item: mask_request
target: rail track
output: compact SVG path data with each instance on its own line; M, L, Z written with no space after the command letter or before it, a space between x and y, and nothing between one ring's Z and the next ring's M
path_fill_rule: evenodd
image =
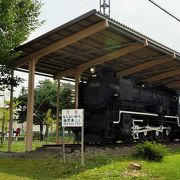
M131 148L135 147L138 143L128 144L121 143L118 143L114 144L85 144L84 146L84 150L89 149L91 148L92 150L95 149L103 149L105 150L107 148L112 149L119 148L123 148L127 147ZM76 150L80 150L81 146L81 144L65 144L66 151L70 153L75 151ZM44 149L61 149L63 145L61 144L46 144L48 145L44 145L41 147L37 149L39 149L43 150ZM163 142L158 142L165 145L180 145L180 141L176 141L178 142L169 142L171 143Z

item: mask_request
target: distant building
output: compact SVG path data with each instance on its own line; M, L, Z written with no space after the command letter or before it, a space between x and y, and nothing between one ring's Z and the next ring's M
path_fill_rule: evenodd
M25 134L26 130L26 122L22 123L18 123L17 121L13 121L13 129L16 130L18 128L22 129L21 130L21 134ZM40 132L40 128L39 125L33 125L33 132ZM45 132L45 125L44 128L43 127L44 130L44 134Z
M3 117L3 108L0 107L0 121L2 121Z
M15 112L13 115L13 131L16 131L17 128L20 128L21 130L21 134L25 134L26 130L26 122L22 123L18 123L18 116ZM1 133L2 123L2 122L4 114L4 108L2 107L0 107L0 131ZM33 132L40 132L40 127L37 125L33 125ZM7 120L5 123L5 131L8 132L8 125L9 127ZM45 125L44 127L44 132L45 130Z
M4 107L4 99L5 101L10 99L10 92L7 90L4 91L0 91L0 95L2 95L4 96L0 96L0 108L3 107Z

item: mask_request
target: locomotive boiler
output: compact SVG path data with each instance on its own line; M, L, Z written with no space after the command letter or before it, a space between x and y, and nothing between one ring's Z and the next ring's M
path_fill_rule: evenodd
M117 77L115 71L109 68L104 68L93 74L91 78L89 78L87 82L81 82L79 85L79 108L84 108L85 118L84 116L85 124L85 143L113 143L119 141L130 143L134 141L158 140L171 140L180 137L180 124L179 120L180 114L179 92L163 87L152 87L148 85L137 85L134 80ZM77 132L74 133L78 136Z

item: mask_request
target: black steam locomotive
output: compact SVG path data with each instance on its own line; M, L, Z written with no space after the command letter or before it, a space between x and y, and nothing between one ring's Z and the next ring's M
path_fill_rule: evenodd
M82 81L79 85L79 108L83 108L85 113L85 143L113 143L120 140L126 143L130 143L134 141L139 141L153 140L157 141L162 140L171 140L180 138L180 94L176 91L162 87L158 87L154 88L146 85L137 85L134 81L129 79L117 78L114 70L108 68L104 68L96 73L92 74L92 76L86 83ZM78 132L75 132L76 136L78 136Z

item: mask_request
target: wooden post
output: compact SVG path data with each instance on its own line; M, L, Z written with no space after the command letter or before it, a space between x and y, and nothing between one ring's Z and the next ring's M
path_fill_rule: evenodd
M75 109L78 109L78 105L79 93L79 84L81 76L79 75L82 73L79 72L75 74ZM75 141L75 136L74 138L74 143ZM79 141L78 142L79 144Z
M8 152L11 152L12 142L12 133L13 119L13 86L11 83L10 96L10 109L9 124L9 130L8 145ZM12 71L11 76L12 81L14 78L14 71Z
M75 107L77 110L78 106L79 92L79 86L81 75L81 73L79 72L75 74Z
M29 71L28 94L27 111L27 115L26 132L26 151L32 151L32 143L33 133L32 135L33 127L33 122L34 106L34 87L35 73L35 69L36 59L34 59L29 61Z
M79 95L79 85L81 77L81 73L79 72L78 71L75 75L75 109L78 109L79 103L78 105ZM75 136L74 138L74 143L75 141Z
M59 144L59 115L60 107L59 109L60 103L60 79L58 79L57 82L58 82L57 87L57 107L56 111L57 109L56 114L56 144Z
M75 74L75 108L78 109L79 103L78 105L79 93L79 85L81 77L81 72L79 72ZM81 164L83 168L84 166L84 117L83 120L83 126L81 128Z

